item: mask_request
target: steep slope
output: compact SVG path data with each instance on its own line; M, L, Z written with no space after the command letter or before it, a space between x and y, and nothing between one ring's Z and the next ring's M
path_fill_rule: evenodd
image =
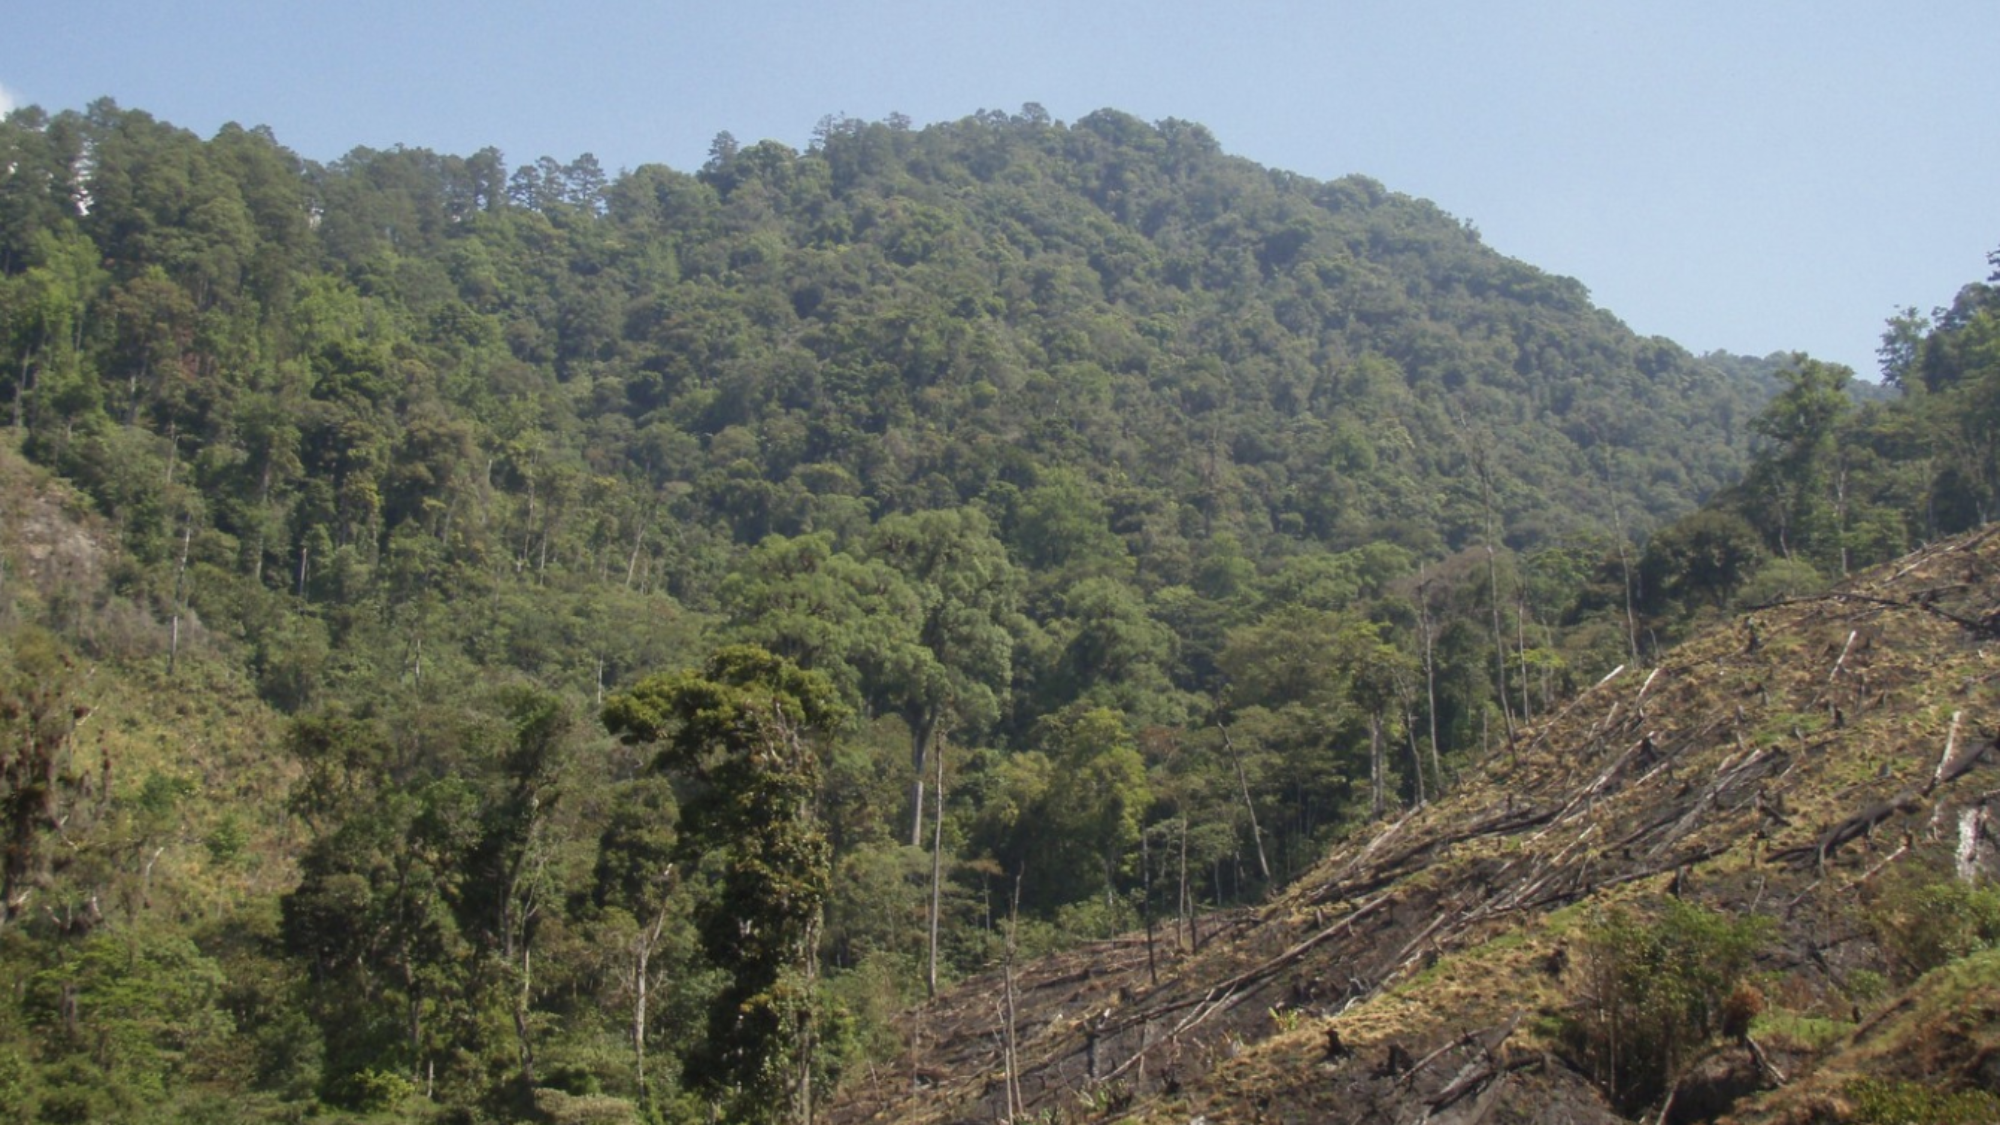
M1857 1080L1924 1075L1941 1091L1993 1067L1993 963L1976 958L1939 971L1908 995L1873 996L1889 965L1867 904L1936 855L1991 874L1996 856L1990 823L2000 775L1992 750L2000 705L2000 531L1929 548L1823 595L1766 607L1677 647L1658 667L1622 669L1465 776L1449 798L1358 834L1276 901L1252 914L1208 919L1200 950L1176 954L1163 938L1156 984L1141 937L1094 947L1013 974L1018 1091L1027 1111L1159 1121L1622 1120L1581 1068L1565 1027L1589 986L1593 926L1623 910L1654 911L1670 896L1740 917L1768 917L1752 976L1768 1003L1743 1046L1713 1048L1678 1086L1673 1120L1707 1120L1741 1094L1808 1070L1830 1049L1827 1076L1736 1107L1755 1120L1858 1120ZM909 1065L877 1074L836 1116L841 1121L991 1121L1007 1110L1003 974L981 980L908 1017ZM1919 1013L1943 1011L1969 1027L1895 1030ZM1931 1042L1928 1060L1914 1062L1883 1043ZM1984 997L1967 1009L1939 996Z
M267 751L279 741L281 716L258 699L253 686L191 611L178 623L184 646L169 672L174 625L142 601L152 592L130 584L130 562L115 530L69 485L25 461L11 441L0 441L0 719L15 738L33 692L75 711L55 786L73 789L77 803L46 848L63 852L62 865L91 872L78 880L93 910L150 910L218 913L233 908L244 894L275 894L296 878L288 853L295 831L279 806L294 771ZM77 907L62 897L79 889L61 882L36 889L23 908L31 920Z

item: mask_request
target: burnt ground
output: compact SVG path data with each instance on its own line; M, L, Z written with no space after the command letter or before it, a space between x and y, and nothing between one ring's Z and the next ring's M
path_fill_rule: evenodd
M1727 1112L1842 1121L1837 1110L1782 1109L1824 1061L1848 1051L1867 1025L1851 976L1883 966L1858 917L1860 904L1885 874L1940 853L1994 871L1999 803L2000 534L1989 532L1933 547L1819 596L1761 608L1681 645L1656 667L1623 669L1529 727L1437 802L1357 833L1268 906L1204 919L1199 950L1158 943L1151 972L1143 936L1087 945L1013 970L1018 1119L1249 1122L1610 1122L1618 1119L1551 1030L1575 999L1574 941L1603 911L1677 896L1719 910L1775 920L1755 969L1770 1005L1747 1046L1719 1047L1688 1072L1666 1120L1709 1120ZM904 1017L907 1053L848 1087L831 1113L835 1122L990 1122L1008 1118L1004 969L968 982Z

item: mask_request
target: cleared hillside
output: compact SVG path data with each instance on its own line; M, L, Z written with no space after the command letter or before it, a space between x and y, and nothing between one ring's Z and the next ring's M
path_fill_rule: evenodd
M1580 1066L1567 1032L1588 992L1593 936L1608 917L1653 917L1670 896L1738 918L1768 917L1750 978L1764 999L1746 1041L1708 1046L1677 1090L1672 1120L1705 1120L1734 1102L1740 1120L1871 1121L1869 1091L1920 1077L1937 1092L1990 1080L1995 1055L1995 964L1989 955L1953 963L1902 993L1879 920L1926 863L1993 873L1992 803L2000 794L2000 765L1990 753L2000 712L2000 533L1989 531L1927 549L1823 595L1762 608L1677 647L1656 667L1624 668L1466 774L1449 798L1358 833L1272 903L1255 913L1206 919L1200 951L1175 951L1170 930L1159 938L1157 984L1140 936L1020 967L1013 977L1018 1089L1027 1113L1056 1109L1070 1120L1351 1121L1621 1120ZM1004 973L978 980L908 1017L909 1056L854 1092L836 1116L841 1121L973 1121L1005 1116Z

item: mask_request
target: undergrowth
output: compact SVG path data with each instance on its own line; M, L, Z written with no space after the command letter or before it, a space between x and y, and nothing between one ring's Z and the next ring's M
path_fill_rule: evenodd
M1849 1084L1843 1091L1854 1107L1851 1125L1987 1125L2000 1119L2000 1098L1989 1092L1973 1089L1946 1091L1925 1083L1882 1079L1862 1079Z
M1759 915L1740 919L1672 899L1658 917L1647 918L1614 909L1586 930L1573 1008L1562 1030L1565 1044L1619 1110L1629 1115L1657 1101L1710 1041L1726 1030L1738 1034L1747 1028L1756 997L1739 986L1771 930L1770 920Z
M1863 919L1896 980L1910 981L1939 966L1980 951L2000 947L2000 888L1990 884L1961 882L1943 874L1939 863L1919 864L1884 882L1866 908Z

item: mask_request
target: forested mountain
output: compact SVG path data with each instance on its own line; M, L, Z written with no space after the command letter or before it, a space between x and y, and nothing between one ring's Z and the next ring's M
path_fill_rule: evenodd
M116 522L152 584L138 595L160 612L185 545L188 607L215 631L246 642L268 698L292 711L356 676L405 674L415 655L372 670L329 657L426 640L431 661L507 665L568 688L609 686L693 652L701 625L723 621L798 658L841 639L788 637L774 580L819 557L913 573L879 532L888 519L953 511L957 533L1004 555L1010 659L983 658L968 733L1024 735L1036 717L1083 698L1117 704L1143 722L1183 723L1216 691L1221 631L1287 602L1330 611L1469 547L1545 564L1531 614L1552 622L1609 536L1674 515L1733 479L1763 388L1622 329L1574 284L1486 251L1467 226L1361 178L1320 184L1225 157L1201 127L1100 113L1065 128L1031 108L925 129L828 119L808 153L718 138L712 161L694 176L651 165L609 181L590 157L505 169L499 155L359 150L329 168L302 163L265 134L229 128L209 142L103 102L86 114L22 112L7 125L3 244L13 412L30 454L76 480Z
M1996 483L1970 398L1989 382L1987 289L1896 338L1902 401L1853 411L1842 372L1798 358L1700 357L1627 331L1577 284L1491 252L1466 223L1358 176L1322 183L1227 156L1201 126L1103 111L1066 126L1032 106L929 127L827 118L805 152L721 136L698 172L393 149L304 162L265 131L227 127L208 140L105 101L82 113L16 110L0 128L0 389L11 415L4 561L6 797L0 1092L46 1120L357 1113L449 1118L782 1116L894 1047L886 1014L931 986L1076 939L1261 899L1361 823L1431 799L1475 756L1731 601L1791 592L1984 516ZM1920 382L1961 447L1909 420Z

